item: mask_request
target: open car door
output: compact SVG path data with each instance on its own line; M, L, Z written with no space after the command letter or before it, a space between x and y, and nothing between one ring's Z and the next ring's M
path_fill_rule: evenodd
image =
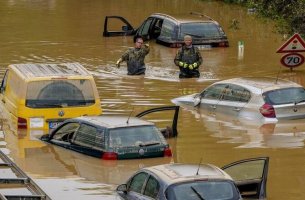
M134 35L136 31L128 21L124 18L120 16L106 16L105 19L104 23L104 27L103 36L106 37L115 36L119 36Z
M253 158L237 161L221 168L230 175L234 180L243 198L248 199L266 199L266 187L269 161L269 157L256 157L258 158Z
M136 115L136 117L140 118L144 116L145 115L156 112L172 110L174 111L174 114L172 123L172 127L167 127L163 129L161 129L161 131L165 138L172 137L177 137L178 135L177 126L179 111L180 107L178 106L162 106L164 107L159 107L150 109L142 112Z

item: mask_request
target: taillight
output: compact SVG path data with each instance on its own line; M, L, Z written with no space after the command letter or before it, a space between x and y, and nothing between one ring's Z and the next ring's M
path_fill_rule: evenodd
M117 153L113 152L105 152L104 154L103 152L102 159L105 160L117 160L118 156Z
M218 45L218 47L227 47L228 46L226 42L220 42Z
M26 129L27 127L27 120L23 118L19 117L18 116L18 120L17 125L18 129Z
M261 114L265 117L270 118L275 118L276 116L274 108L272 105L266 103L260 107L259 110Z
M172 157L172 152L170 148L168 147L166 147L164 151L164 156L167 157Z

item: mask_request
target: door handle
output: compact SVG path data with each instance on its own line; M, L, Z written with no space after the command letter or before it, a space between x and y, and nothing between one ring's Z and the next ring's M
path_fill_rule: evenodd
M216 106L215 105L211 105L210 108L215 109L216 109Z
M232 109L235 111L240 111L242 109L240 108L236 107Z

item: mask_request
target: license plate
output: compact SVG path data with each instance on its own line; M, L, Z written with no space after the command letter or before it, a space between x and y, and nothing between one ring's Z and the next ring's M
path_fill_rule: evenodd
M49 127L50 129L54 129L59 126L62 122L49 122Z

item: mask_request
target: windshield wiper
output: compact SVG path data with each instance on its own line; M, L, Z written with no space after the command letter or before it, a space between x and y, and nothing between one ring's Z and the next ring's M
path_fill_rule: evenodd
M204 37L204 35L200 35L189 33L183 33L183 34L192 36L197 37Z
M200 198L198 199L205 200L197 190L192 186L191 185L191 189L196 193L196 195Z
M42 108L46 107L55 108L62 108L65 106L62 104L55 104L41 103L35 103L30 105L33 107Z
M158 145L161 143L159 142L149 142L147 143L143 143L139 144L140 147L144 147L149 146Z
M296 105L300 103L305 102L305 99L301 99L303 100L295 101L294 104Z

